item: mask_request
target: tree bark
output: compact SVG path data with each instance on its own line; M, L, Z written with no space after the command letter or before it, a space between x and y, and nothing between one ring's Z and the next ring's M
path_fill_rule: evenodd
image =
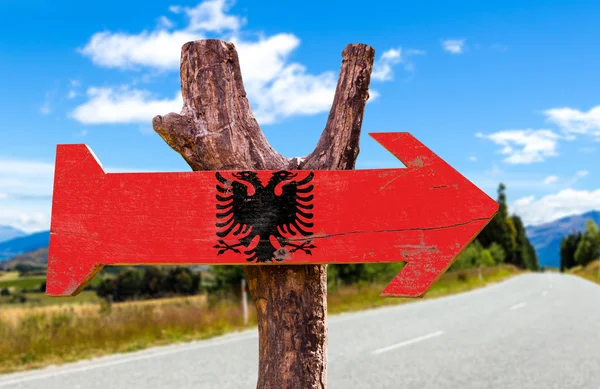
M374 57L374 49L364 44L348 44L342 54L342 65L334 99L327 123L315 150L305 158L286 158L280 155L269 145L251 111L244 87L237 53L233 44L218 40L201 40L186 43L182 48L180 73L184 105L180 114L171 113L153 118L153 128L169 145L183 157L193 170L256 170L303 169L318 170L353 169L359 152L359 139ZM326 265L269 265L269 266L244 266L250 292L258 309L259 359L258 389L326 389L327 319L327 290Z

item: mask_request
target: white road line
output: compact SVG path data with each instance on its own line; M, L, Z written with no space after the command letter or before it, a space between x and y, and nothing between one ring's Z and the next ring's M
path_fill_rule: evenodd
M527 304L528 303L522 302L517 304L516 304L510 307L510 310L514 310L522 308L526 306Z
M256 334L249 336L244 336L207 343L202 343L190 346L183 344L179 347L175 346L174 348L160 352L156 352L149 354L144 354L112 361L97 363L91 363L88 365L76 368L65 368L58 371L54 371L40 374L30 375L2 381L0 381L0 387L17 384L24 382L35 380L50 378L63 375L80 372L116 365L147 359L164 356L181 352L195 350L213 346L217 346L243 340L257 338Z
M546 291L545 289L542 293L542 296L546 296L548 293L547 289Z
M378 354L390 351L399 348L412 344L429 339L435 337L440 336L445 333L442 331L438 331L433 333L432 333L418 337L399 343L373 351L373 354Z

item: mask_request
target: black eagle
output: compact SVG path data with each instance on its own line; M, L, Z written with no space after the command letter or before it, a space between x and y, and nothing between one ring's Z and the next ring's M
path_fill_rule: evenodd
M313 171L300 181L294 181L298 174L283 170L273 173L266 186L263 186L256 172L246 171L231 174L238 180L226 179L217 171L216 199L218 238L235 237L238 243L230 244L220 238L214 248L219 249L218 256L230 250L241 253L236 247L245 246L244 253L248 262L263 262L282 261L288 253L300 250L311 256L311 249L317 248L309 239L299 243L292 243L295 236L305 237L310 235L309 230L314 226L312 209L314 194L311 193L314 187L311 183L314 176ZM281 185L281 194L277 195L275 189ZM249 194L250 186L254 193ZM279 245L278 249L274 243Z

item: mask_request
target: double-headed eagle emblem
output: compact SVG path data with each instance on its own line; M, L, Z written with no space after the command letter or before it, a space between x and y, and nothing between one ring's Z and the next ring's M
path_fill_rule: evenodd
M285 260L288 254L300 250L310 255L312 249L317 248L308 237L313 226L312 201L314 197L312 181L315 173L309 172L302 180L295 180L298 174L283 170L273 172L267 184L263 185L256 172L246 171L231 173L232 178L228 179L218 172L216 174L217 203L216 208L218 244L214 246L220 255L230 250L236 253L242 253L238 247L242 248L248 262L268 262ZM226 243L225 238L235 238L235 243Z

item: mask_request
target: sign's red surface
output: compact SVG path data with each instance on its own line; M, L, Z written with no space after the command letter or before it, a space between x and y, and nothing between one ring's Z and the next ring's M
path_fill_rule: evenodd
M366 170L264 171L207 171L172 173L106 173L87 145L57 145L46 294L56 296L71 296L78 293L104 265L183 265L190 264L231 265L313 264L407 262L402 270L383 291L382 296L422 297L435 280L440 277L497 212L497 203L408 133L375 133L370 135L405 164L407 168Z

